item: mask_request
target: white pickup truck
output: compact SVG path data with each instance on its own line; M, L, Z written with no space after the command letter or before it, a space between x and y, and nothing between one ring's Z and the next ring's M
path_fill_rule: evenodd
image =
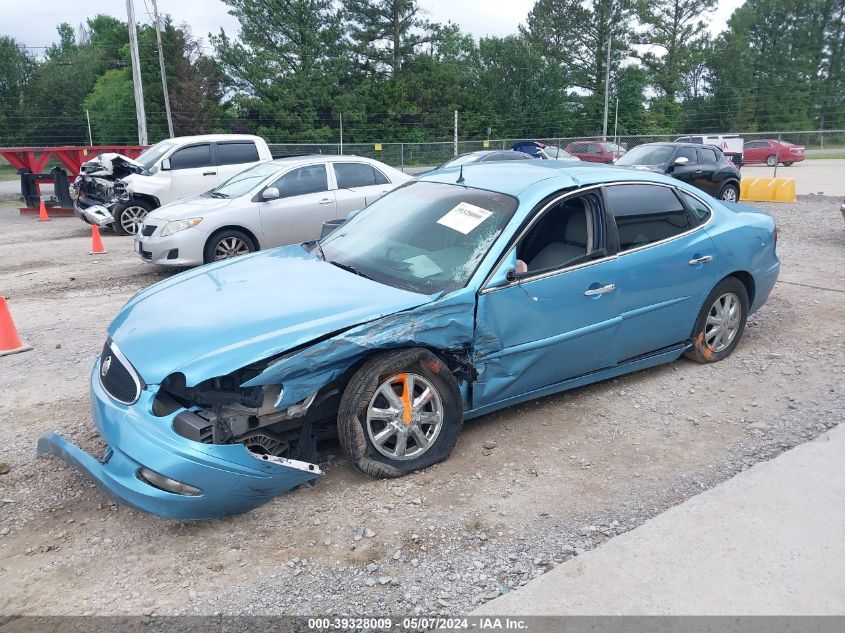
M260 162L273 159L267 143L258 136L229 134L169 138L151 146L135 159L112 153L103 154L83 164L80 174L73 182L78 196L74 207L79 218L90 222L93 208L108 210L97 217L99 224L111 223L116 234L135 234L150 211L171 202L209 191L238 173Z

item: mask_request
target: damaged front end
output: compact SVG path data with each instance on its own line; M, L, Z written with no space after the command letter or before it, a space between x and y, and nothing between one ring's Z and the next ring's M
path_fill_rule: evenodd
M92 216L90 212L86 214L86 210L99 208L109 213L116 203L129 200L129 194L122 179L132 174L144 173L144 166L129 157L114 153L104 153L82 164L79 174L72 184L76 194L75 210L79 218L87 222L101 225L106 224L101 213Z
M234 376L209 381L187 389L176 374L159 386L147 386L115 345L109 341L94 366L91 377L91 405L94 422L108 446L99 460L53 432L39 438L38 455L54 455L92 478L111 498L137 509L173 519L207 519L246 512L287 491L323 475L318 465L297 458L314 455L316 436L309 414L320 409L318 394L279 412L271 407L279 396L273 389L240 389L226 380L235 380Z

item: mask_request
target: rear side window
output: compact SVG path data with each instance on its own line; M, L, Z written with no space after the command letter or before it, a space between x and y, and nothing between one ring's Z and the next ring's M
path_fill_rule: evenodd
M326 170L324 165L312 165L295 169L278 179L272 186L277 187L282 198L326 191L328 190L327 177Z
M699 158L699 163L708 163L717 162L717 154L715 150L708 148L698 148L697 150Z
M218 143L217 148L217 152L218 164L223 165L256 162L260 160L255 143L251 142L234 142L230 143Z
M711 213L710 209L702 202L696 198L684 192L680 193L689 206L700 223L706 222Z
M170 169L174 170L205 167L211 165L210 144L202 144L183 148L175 152L170 158Z
M371 186L378 184L385 184L377 182L375 170L369 164L361 163L334 163L334 168L337 181L338 189Z
M616 222L620 252L629 250L667 239L689 230L689 220L682 203L670 187L643 185L620 185L607 187L605 192Z

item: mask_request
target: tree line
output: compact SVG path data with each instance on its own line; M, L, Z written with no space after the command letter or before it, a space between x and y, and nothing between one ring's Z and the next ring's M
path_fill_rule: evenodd
M175 130L178 135L228 131L257 133L272 141L337 142L342 118L345 142L416 142L451 139L454 110L460 111L460 137L467 139L596 135L602 130L608 61L611 130L618 111L618 134L835 129L845 128L845 0L748 0L733 12L723 33L713 38L707 27L718 0L537 0L516 33L506 36L475 39L453 24L430 21L416 0L223 0L240 23L239 32L209 34L210 48L204 48L187 26L164 20L163 44ZM89 137L87 114L94 144L137 143L127 24L107 15L96 15L75 28L65 22L58 26L58 40L39 55L10 36L0 36L0 145L86 143ZM164 138L167 130L153 26L138 25L140 59L150 140Z

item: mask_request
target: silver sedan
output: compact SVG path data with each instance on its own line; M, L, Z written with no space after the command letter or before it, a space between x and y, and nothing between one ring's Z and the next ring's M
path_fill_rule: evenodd
M166 205L149 213L135 239L135 250L145 262L171 266L191 266L229 258L258 250L315 239L320 236L324 221L343 219L351 212L365 206L412 177L375 160L352 156L304 156L264 162L243 171L209 192Z

